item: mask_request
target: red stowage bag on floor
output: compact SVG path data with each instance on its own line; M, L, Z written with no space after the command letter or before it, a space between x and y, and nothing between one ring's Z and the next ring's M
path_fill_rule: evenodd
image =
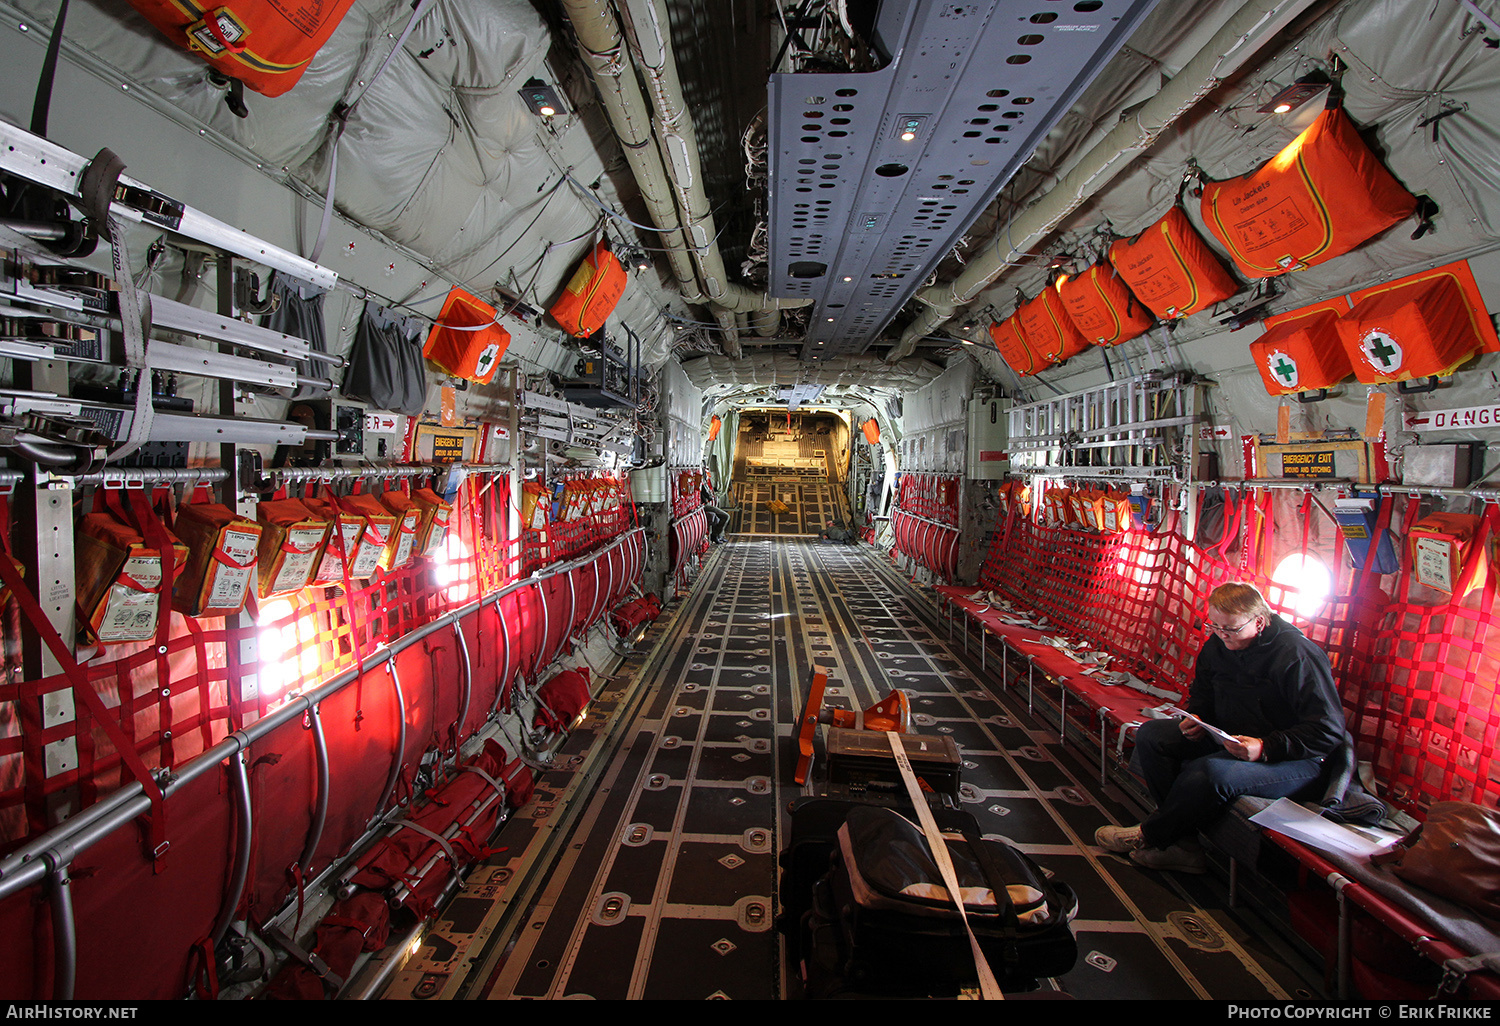
M590 699L589 674L586 668L561 672L542 686L537 693L537 710L534 720L534 728L564 731L587 705Z
M611 614L613 624L617 632L622 635L630 634L643 623L656 619L661 611L655 594L649 594L644 597L619 606Z
M1230 180L1205 184L1200 206L1204 223L1227 248L1241 271L1252 278L1275 276L1324 262L1350 251L1412 214L1417 200L1395 180L1361 138L1341 108L1324 110L1309 128L1259 170Z
M461 824L447 843L464 865L489 855L483 844L491 835L512 789L509 779L502 779L501 768L506 766L506 751L494 741L488 740L477 758L469 764L505 786L508 794L492 801L495 791L490 782L477 773L461 773L428 794L429 800L410 813L406 820L442 837L457 823ZM397 827L360 859L359 870L352 880L357 885L381 891L404 884L412 891L403 904L421 918L429 916L455 868L451 865L444 849L425 833ZM419 880L415 874L432 863L427 872Z
M317 928L310 950L326 964L331 973L346 981L360 953L382 950L388 942L390 929L390 908L382 895L366 890L337 903ZM263 1000L324 1000L330 996L321 978L311 968L295 962L288 962L268 986L263 996Z

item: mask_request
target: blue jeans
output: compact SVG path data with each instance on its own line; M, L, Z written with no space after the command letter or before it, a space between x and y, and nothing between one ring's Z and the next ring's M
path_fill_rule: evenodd
M1290 797L1318 779L1322 772L1322 759L1293 760L1273 763L1254 763L1235 758L1209 737L1193 742L1182 735L1176 720L1150 720L1137 729L1131 767L1144 780L1158 808L1142 822L1143 844L1153 848L1165 848L1185 837L1191 837L1214 820L1226 806L1239 797L1249 795L1267 798Z

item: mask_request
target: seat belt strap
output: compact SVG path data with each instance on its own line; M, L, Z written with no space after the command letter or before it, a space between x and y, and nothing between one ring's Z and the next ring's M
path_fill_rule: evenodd
M913 772L899 733L888 731L886 736L904 784L945 885L956 906L968 937L978 973L982 998L989 1000L1003 1000L1003 994L992 972L969 922L955 870L948 853L947 846L938 828ZM997 894L996 901L1002 900Z

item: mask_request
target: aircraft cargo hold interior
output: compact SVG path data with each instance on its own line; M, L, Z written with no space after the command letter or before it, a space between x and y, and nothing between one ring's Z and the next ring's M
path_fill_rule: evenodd
M1208 1001L1269 1017L1468 1015L1500 996L1500 705L1500 476L1500 6L1481 0L334 0L316 3L0 0L0 953L0 1001L15 1018L211 1002L251 1016L273 1001L974 999Z

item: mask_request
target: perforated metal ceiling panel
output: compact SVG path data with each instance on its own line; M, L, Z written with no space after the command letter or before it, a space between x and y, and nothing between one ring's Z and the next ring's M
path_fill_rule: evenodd
M1156 2L1152 0L1003 0L969 3L885 0L878 17L877 40L892 60L879 72L772 75L770 83L771 293L783 297L812 297L815 302L802 358L863 353Z

